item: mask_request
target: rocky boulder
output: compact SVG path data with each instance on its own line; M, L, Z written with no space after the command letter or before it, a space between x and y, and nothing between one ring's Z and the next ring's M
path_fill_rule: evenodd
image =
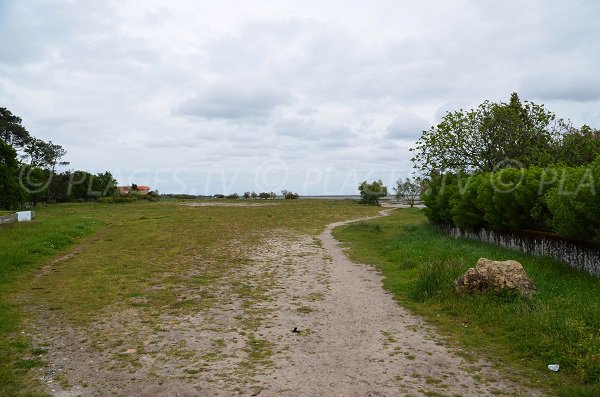
M530 295L536 292L536 288L525 272L522 265L518 262L513 260L499 261L495 261L480 257L475 268L471 268L464 274L458 277L454 283L456 291L460 293L482 293L490 289L497 293L504 291L512 292L524 295Z

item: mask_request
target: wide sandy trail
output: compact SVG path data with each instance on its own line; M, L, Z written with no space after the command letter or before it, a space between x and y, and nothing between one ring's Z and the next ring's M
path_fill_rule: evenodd
M382 289L382 277L370 267L350 261L331 234L334 228L353 221L330 224L319 237L330 259L327 263L329 280L328 290L314 312L302 319L301 326L311 330L311 335L302 338L290 351L290 360L278 363L278 368L269 377L268 388L259 395L322 396L400 396L415 395L454 396L533 395L537 394L505 381L482 360L477 363L469 363L452 352L436 334L435 330L419 318L397 304L389 293ZM309 271L313 273L320 270L309 265ZM323 266L321 262L312 266Z
M48 346L47 366L38 370L47 392L55 396L251 396L496 396L500 395L529 396L538 394L508 381L484 361L467 362L448 347L432 327L396 303L391 295L383 289L381 276L369 266L350 262L330 232L347 221L328 225L319 237L294 234L284 229L271 233L255 246L234 247L249 264L227 275L221 285L210 286L219 303L209 309L184 316L166 313L150 315L136 305L124 310L107 310L100 320L83 327L71 327L56 313L37 306L28 306L35 313L29 329L36 344ZM196 299L197 291L181 291L189 299Z

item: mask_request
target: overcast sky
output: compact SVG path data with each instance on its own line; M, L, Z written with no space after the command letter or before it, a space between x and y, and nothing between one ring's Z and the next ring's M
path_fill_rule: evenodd
M447 110L475 107L484 100L508 101L511 92L517 91L522 99L545 104L548 109L574 123L600 127L600 2L596 1L317 1L0 1L0 105L16 113L34 136L60 144L67 150L71 168L100 172L109 169L121 184L139 183L167 192L202 194L291 190L304 194L355 194L360 180L383 179L389 186L412 172L409 149L423 130L436 123Z

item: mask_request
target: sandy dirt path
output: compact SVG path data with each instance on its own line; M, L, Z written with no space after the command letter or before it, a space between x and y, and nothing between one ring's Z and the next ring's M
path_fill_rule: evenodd
M135 305L125 311L113 312L108 308L100 320L83 327L71 327L58 313L45 310L43 306L29 305L28 310L37 313L28 327L36 345L47 347L47 366L38 370L47 393L56 396L344 396L528 396L539 394L507 381L485 361L468 362L447 346L432 327L397 304L383 288L381 276L369 266L350 262L330 232L347 221L328 226L319 237L294 234L284 229L267 235L256 247L235 247L248 265L237 268L225 277L221 284L210 286L217 303L207 309L182 316L165 313L149 315ZM187 300L195 298L195 293L206 297L207 291L182 291Z
M525 389L506 381L483 360L470 364L444 345L444 341L436 335L436 331L419 318L398 305L382 287L382 277L370 267L351 262L331 234L334 228L354 221L330 224L319 237L328 258L325 264L314 262L304 269L310 273L319 272L318 266L325 266L328 278L327 291L312 313L298 321L301 330L310 330L309 335L300 337L290 350L288 360L277 362L277 369L270 375L266 395L313 396L319 395L338 396L449 396L537 395L535 391ZM295 285L299 280L291 278L288 282ZM381 216L386 216L389 211L382 211Z

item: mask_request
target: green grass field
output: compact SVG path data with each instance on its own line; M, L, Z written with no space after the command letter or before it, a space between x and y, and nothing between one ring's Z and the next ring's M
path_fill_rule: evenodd
M134 306L147 315L146 320L151 327L153 312L166 311L176 316L213 305L211 285L228 284L246 303L260 298L261 289L247 289L243 281L232 276L245 260L238 247L248 247L271 233L287 230L316 236L327 223L375 215L381 208L359 205L351 201L288 200L261 207L189 207L177 202L139 203L111 205L95 204L68 204L37 208L34 222L0 225L0 396L38 396L40 388L31 375L31 369L46 364L44 347L33 345L29 335L21 332L31 313L23 308L22 296L59 314L74 326L84 326L98 319L106 308L117 312ZM517 368L517 372L505 371L518 382L523 382L523 375L531 385L555 391L562 396L600 396L600 282L549 259L531 257L478 242L455 240L438 234L430 228L419 210L396 210L390 217L359 223L336 229L335 236L349 245L352 259L376 266L385 276L385 285L400 303L434 323L455 347L467 346L473 360L482 354L500 367ZM479 257L520 260L540 291L531 300L507 296L458 297L452 290L452 279L476 263ZM251 340L248 370L268 361L269 348L251 334L260 322L261 313L248 306L243 321ZM182 291L203 290L201 301L181 300ZM560 363L561 371L554 374L545 368L550 363Z
M133 299L143 303L149 313L156 309L184 312L191 306L197 308L200 303L183 301L177 298L178 290L214 284L233 267L241 264L235 249L236 244L250 245L272 232L285 229L316 236L330 222L377 214L378 208L360 205L351 201L287 200L260 207L190 207L174 202L115 204L67 204L36 208L36 219L28 223L17 223L0 226L0 357L0 396L37 395L35 382L28 373L30 368L44 365L44 351L33 347L27 336L20 333L22 323L27 314L16 300L25 293L32 302L40 301L51 310L60 312L71 324L80 325L90 322L106 307L116 310L128 307ZM197 272L198 264L192 264L190 258L199 258L206 263L202 276L190 277L186 272L193 266ZM74 253L68 260L52 264L53 259ZM201 305L211 305L208 295ZM37 277L47 265L44 277ZM160 283L161 289L150 288Z
M520 369L532 384L563 396L600 396L600 280L577 272L567 266L547 258L534 257L479 242L453 239L435 232L418 209L396 210L390 217L351 225L336 229L334 236L349 246L349 255L356 261L374 265L385 277L385 288L392 292L400 304L412 310L437 326L454 346L466 346L470 350L488 357L499 366ZM531 299L508 296L458 296L453 289L453 279L474 265L480 256L498 260L513 259L520 261L538 288L538 293ZM547 364L561 364L561 370L557 373L549 372Z

